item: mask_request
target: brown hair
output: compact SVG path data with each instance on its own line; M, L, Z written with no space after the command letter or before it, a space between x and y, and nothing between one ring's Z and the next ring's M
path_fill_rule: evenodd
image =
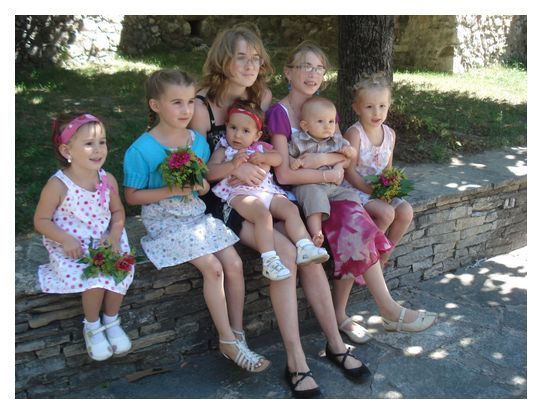
M225 29L217 35L207 54L206 60L203 67L203 74L199 89L204 89L208 87L207 98L219 106L224 99L224 95L226 91L228 79L231 75L230 71L230 67L232 60L235 56L235 50L238 40L242 39L252 46L263 60L263 64L260 66L257 78L253 85L247 88L247 99L256 102L261 102L264 93L267 88L266 83L268 79L273 73L273 69L271 65L270 58L259 35L257 27L252 30L246 23L237 25L229 29Z
M148 120L147 131L153 128L158 120L157 113L153 111L149 104L150 99L159 99L168 85L179 85L188 87L195 85L195 82L191 76L184 72L172 69L162 69L154 72L149 76L145 83L146 100L148 109Z
M237 108L242 109L255 115L261 120L261 124L263 125L265 120L265 113L258 104L250 100L236 99L230 106L228 109L227 116L225 121L228 122L229 120L229 111L233 108Z
M311 52L318 56L322 62L323 66L327 71L330 67L330 63L325 52L315 43L311 41L307 40L302 42L293 49L289 54L287 58L285 63L285 67L292 68L302 63L302 59L303 60L307 53ZM327 87L327 83L324 76L320 89L323 90Z
M63 167L67 168L70 164L66 159L61 153L59 149L61 143L59 137L66 127L76 118L90 112L67 112L63 113L60 113L54 116L52 120L52 132L51 139L53 147L55 157L62 168ZM94 122L90 122L88 124L100 124L105 131L105 127L102 123Z
M357 79L356 83L351 87L352 93L352 98L355 102L359 96L359 93L365 90L372 89L387 89L390 94L390 102L392 97L392 87L391 83L389 79L383 71L371 73L362 73Z

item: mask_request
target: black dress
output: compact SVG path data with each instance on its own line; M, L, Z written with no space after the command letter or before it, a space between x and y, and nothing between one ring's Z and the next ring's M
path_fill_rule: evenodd
M238 236L239 236L244 218L240 216L237 212L219 198L210 190L208 193L200 197L206 203L206 212L221 220ZM196 98L200 99L206 105L208 112L211 125L211 129L207 134L207 140L212 152L215 150L216 145L222 137L226 137L226 129L225 125L216 126L215 119L211 107L206 97L197 94Z

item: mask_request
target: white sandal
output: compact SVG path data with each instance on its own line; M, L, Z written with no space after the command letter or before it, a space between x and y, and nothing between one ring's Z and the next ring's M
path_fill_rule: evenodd
M399 318L397 322L390 321L382 317L385 331L408 332L419 332L427 329L433 325L436 321L438 316L435 312L427 312L423 310L418 311L418 316L413 322L407 323L403 322L406 312L407 308L402 308Z
M127 352L131 349L132 345L130 340L122 328L119 328L122 330L122 334L118 336L114 337L110 337L107 332L107 329L116 326L120 325L121 321L120 317L116 317L118 318L114 321L102 327L106 330L106 335L108 340L111 345L114 354L117 355L122 354Z
M339 330L343 333L348 336L348 337L352 342L360 344L368 342L372 338L368 331L361 325L354 320L354 317L349 317L343 321L339 326ZM355 327L353 331L345 329L345 326L350 323Z
M113 350L109 342L106 337L101 341L97 343L92 344L91 338L99 333L103 332L106 328L103 325L98 328L94 330L87 330L83 327L83 335L85 342L87 352L91 359L98 361L102 361L110 358L113 354Z
M238 340L244 345L248 352L252 354L257 360L263 362L268 360L264 357L264 356L253 351L249 348L246 340L245 333L244 331L239 331L232 329L232 331Z
M238 366L243 369L249 372L261 372L268 368L270 361L259 355L249 350L249 349L244 343L237 339L235 340L225 340L219 339L220 344L235 345L237 349L237 353L234 360L230 357L224 352L221 349L220 351L224 357L234 362Z

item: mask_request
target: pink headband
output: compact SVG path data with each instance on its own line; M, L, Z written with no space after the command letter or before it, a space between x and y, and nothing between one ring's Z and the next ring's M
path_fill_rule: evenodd
M92 122L96 122L101 123L99 119L93 115L89 114L84 114L77 117L71 121L59 135L57 139L59 144L64 144L68 143L71 138L82 125Z
M233 107L228 112L228 118L232 115L230 114L238 113L246 115L252 118L255 122L258 129L258 131L262 130L263 124L261 119L255 114L251 112L241 108Z

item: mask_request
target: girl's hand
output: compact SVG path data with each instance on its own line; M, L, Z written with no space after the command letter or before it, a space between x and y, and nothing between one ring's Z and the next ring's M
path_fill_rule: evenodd
M203 185L196 185L194 188L194 190L198 192L199 195L204 195L210 190L210 186L209 182L205 179L203 181Z
M248 161L249 161L249 155L247 154L245 150L240 150L235 156L232 160L232 164L233 164L235 168L237 168Z
M264 164L265 162L265 154L264 154L260 152L254 152L250 157L248 161L253 164L256 165Z
M64 250L64 254L68 257L72 259L76 259L80 258L83 254L82 246L80 241L74 237L66 233L65 239L61 244Z
M344 156L334 153L329 154L327 153L305 153L299 157L299 158L303 164L303 168L310 169L317 169L323 166L329 166L334 165L340 160L336 157L343 158L344 161Z
M103 246L111 246L112 250L116 253L121 253L120 240L120 235L116 236L110 233L111 234L105 235L103 236L99 244Z
M303 161L299 158L290 158L290 167L292 170L296 170L304 167Z
M339 154L340 153L349 159L355 157L356 153L355 149L351 146L345 146L339 150Z
M330 170L326 170L324 173L325 182L334 184L339 185L342 183L344 176L344 170L341 166L341 168L334 168Z
M244 163L231 174L238 179L240 183L245 184L251 186L256 186L260 184L264 180L266 175L266 171L258 166L250 163ZM230 184L235 186L235 180L230 179Z

